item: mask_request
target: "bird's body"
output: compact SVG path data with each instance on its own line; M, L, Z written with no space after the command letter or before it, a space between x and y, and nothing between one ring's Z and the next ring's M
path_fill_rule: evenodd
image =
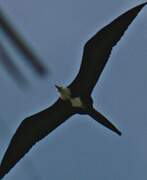
M74 97L76 98L71 98L70 100L72 107L79 108L84 108L84 105L80 97Z
M147 3L144 3L133 8L120 16L99 31L85 44L81 66L79 72L76 77L71 84L66 87L62 87L56 86L60 94L60 96L54 104L48 108L42 111L23 120L23 121L18 128L15 133L2 160L0 167L0 178L4 177L5 174L8 173L11 168L30 150L32 146L46 136L73 115L78 113L79 114L86 114L88 115L101 124L121 136L121 132L105 117L99 112L94 109L93 104L93 100L91 96L93 90L108 60L111 53L112 49L117 43L121 38L128 27L140 11Z
M56 85L56 87L60 95L60 98L64 101L69 101L72 107L75 108L79 108L84 109L84 103L81 98L80 96L74 97L74 96L71 91L68 87L64 87L60 86L62 87Z

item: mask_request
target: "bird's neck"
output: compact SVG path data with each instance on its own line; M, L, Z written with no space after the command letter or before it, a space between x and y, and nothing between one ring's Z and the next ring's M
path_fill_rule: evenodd
M60 93L60 98L64 100L70 100L71 98L71 92L69 88L63 87L62 88L59 93Z

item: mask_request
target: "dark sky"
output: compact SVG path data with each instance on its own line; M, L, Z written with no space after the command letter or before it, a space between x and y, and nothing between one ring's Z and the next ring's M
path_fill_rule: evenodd
M128 29L124 36L114 49L109 61L93 93L95 107L110 120L119 127L123 134L121 137L106 129L87 116L76 115L70 119L56 130L36 145L31 150L10 172L5 178L5 180L49 180L117 180L147 180L147 140L147 77L147 7L145 7ZM9 77L3 67L0 66L0 127L0 159L1 159L15 130L24 118L49 106L55 101L58 95L55 89L54 84L62 85L66 86L76 75L80 66L83 46L88 39L101 28L123 12L144 1L138 0L123 1L121 0L62 0L44 0L40 1L32 0L1 0L0 5L16 28L41 58L45 65L49 67L52 75L43 80L34 75L26 65L21 62L21 56L16 53L14 49L8 48L30 82L31 86L23 91L17 87L13 80ZM1 32L2 42L7 45L6 40Z

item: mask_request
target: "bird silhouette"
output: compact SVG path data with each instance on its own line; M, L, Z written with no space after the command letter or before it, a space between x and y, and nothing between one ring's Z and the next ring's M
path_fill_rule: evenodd
M128 11L117 18L109 24L103 28L97 33L85 44L81 66L78 74L72 83L68 87L56 86L56 87L59 92L60 96L54 104L48 108L36 114L24 119L16 131L10 143L2 160L0 167L0 178L2 178L31 148L32 146L43 138L73 115L76 114L87 114L95 120L119 135L122 133L109 121L99 112L94 109L93 105L93 101L91 95L92 91L98 80L109 58L112 49L120 39L129 25L137 15L139 12L147 3L142 4L137 6Z

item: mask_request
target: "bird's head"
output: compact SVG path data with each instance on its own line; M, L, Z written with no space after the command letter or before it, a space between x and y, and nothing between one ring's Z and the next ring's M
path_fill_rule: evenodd
M68 88L56 85L55 86L57 90L60 94L60 97L64 100L69 100L71 95L70 90Z
M63 89L63 87L61 86L55 85L56 88L59 93L61 93Z

